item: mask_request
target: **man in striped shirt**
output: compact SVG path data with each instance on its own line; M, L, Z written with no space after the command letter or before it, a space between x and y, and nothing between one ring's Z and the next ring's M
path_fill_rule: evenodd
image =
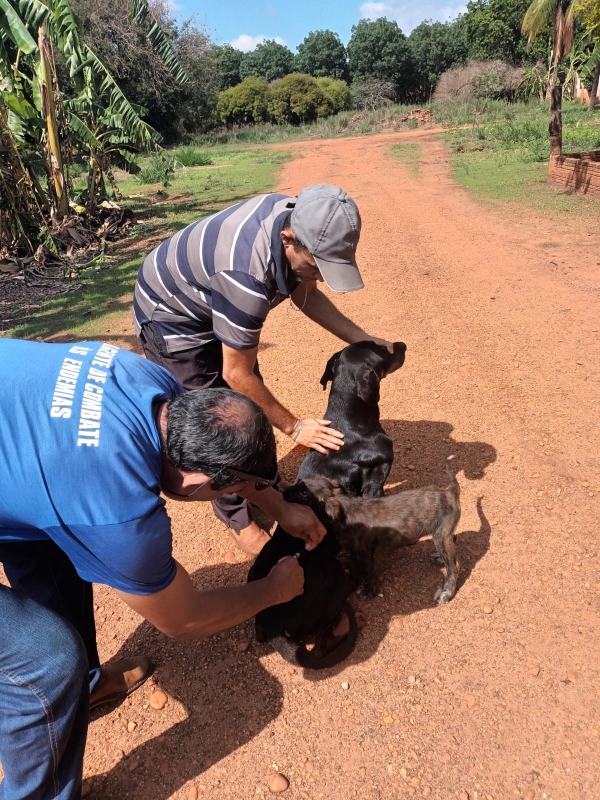
M166 240L146 257L138 275L134 296L134 322L147 358L167 368L187 389L228 386L249 396L263 408L272 424L299 443L322 453L342 447L344 436L323 419L300 419L282 405L263 383L258 369L257 352L262 326L270 310L289 297L305 315L347 343L369 340L392 347L391 343L368 334L341 313L316 285L323 281L335 292L352 292L364 286L354 257L362 226L358 208L350 196L334 185L316 185L305 188L297 199L283 194L259 195L193 223ZM257 555L267 538L250 516L246 501L234 495L227 495L212 503L217 517L236 532L239 546L248 554Z

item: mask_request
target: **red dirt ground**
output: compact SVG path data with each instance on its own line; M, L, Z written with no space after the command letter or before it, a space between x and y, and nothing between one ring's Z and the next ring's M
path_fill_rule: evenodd
M288 145L297 157L284 168L279 189L294 194L310 182L340 183L358 202L365 226L358 253L366 289L335 299L342 310L371 333L408 343L406 365L382 384L381 417L396 446L390 487L445 484L444 456L456 453L464 507L457 540L462 576L458 595L448 606L436 607L431 600L442 575L429 561L430 540L402 552L378 554L384 596L360 605L368 620L350 660L317 676L292 669L271 647L254 643L251 623L200 643L172 642L138 619L104 586L96 590L98 637L103 659L146 651L157 661L155 680L170 697L162 712L147 706L152 686L143 687L121 706L93 719L84 767L94 798L207 798L238 800L268 796L267 779L278 768L291 782L285 798L338 800L419 797L499 800L600 798L600 566L597 537L600 484L598 449L599 364L598 265L600 260L599 233L518 208L481 208L452 182L444 146L435 139L403 134ZM340 344L301 315L281 306L270 316L263 335L261 370L276 395L299 415L320 415L327 401L318 383L324 364ZM241 554L228 564L229 539L208 507L171 503L176 555L201 587L243 581L249 564ZM419 138L424 146L418 179L389 155L389 143ZM304 452L280 438L283 473L292 478Z

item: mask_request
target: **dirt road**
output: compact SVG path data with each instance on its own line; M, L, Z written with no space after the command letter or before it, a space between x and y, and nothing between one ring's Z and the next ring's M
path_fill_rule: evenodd
M291 145L297 158L285 167L279 188L291 194L316 181L340 184L357 199L365 224L358 255L366 290L337 298L340 307L368 331L408 343L406 366L382 386L381 417L396 446L390 487L445 483L444 456L456 453L464 508L457 541L463 576L457 598L446 607L433 607L432 598L442 576L430 563L431 541L397 554L379 554L384 596L362 605L367 621L354 656L339 669L305 676L253 639L251 624L202 643L172 643L125 610L105 588L97 591L99 639L104 657L149 650L158 662L156 680L171 697L163 712L147 707L151 687L140 690L126 704L92 722L85 768L95 798L187 798L192 787L214 800L268 796L267 777L277 768L291 780L286 797L335 800L354 798L554 798L600 798L600 567L597 524L600 492L598 448L599 364L598 263L600 259L599 234L517 209L491 210L475 205L451 179L443 145L425 137L418 179L388 154L390 142L410 139L410 134ZM339 344L300 315L280 307L269 319L263 337L260 368L277 396L300 415L321 413L327 402L318 383L324 363ZM177 554L200 587L243 580L248 566L243 557L226 564L229 540L207 508L171 504ZM303 454L281 439L283 470L291 478Z

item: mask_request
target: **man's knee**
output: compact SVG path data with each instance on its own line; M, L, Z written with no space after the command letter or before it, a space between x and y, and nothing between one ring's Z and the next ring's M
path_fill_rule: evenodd
M49 657L50 665L56 676L57 682L65 686L80 685L82 681L88 681L89 666L85 646L81 637L69 623L59 618L55 629L51 637L53 644L60 648L58 652L52 653Z

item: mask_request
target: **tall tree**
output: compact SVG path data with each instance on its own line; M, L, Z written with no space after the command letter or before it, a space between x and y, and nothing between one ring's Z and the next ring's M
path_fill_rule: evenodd
M534 63L540 60L546 64L551 29L547 22L541 28L536 42L528 48L521 31L521 24L531 0L471 0L467 5L467 12L465 16L465 33L469 59L481 60L500 59L515 65Z
M81 38L92 47L110 72L125 95L132 101L146 110L144 119L162 135L164 142L171 143L188 133L204 130L212 122L219 88L218 59L217 50L206 30L196 25L191 19L179 24L173 19L169 5L163 0L150 0L150 8L168 37L190 80L183 85L174 79L128 12L131 0L71 0L75 11L81 22Z
M392 82L400 99L406 99L411 95L414 85L414 60L406 37L395 22L382 18L373 21L363 19L356 25L352 27L352 34L348 47L349 69L353 82L361 82L375 79Z
M454 67L466 63L468 52L464 34L464 17L460 16L454 23L446 23L425 21L415 28L407 38L414 58L416 79L420 94L423 99L429 100L441 75L446 71Z
M293 72L294 66L294 56L290 49L274 40L265 40L251 52L244 55L240 67L240 75L242 79L252 76L271 82Z
M237 85L241 82L240 69L244 54L241 50L236 49L229 44L225 44L217 48L217 54L220 77L220 87L222 91Z
M553 74L551 88L551 118L549 126L551 157L562 155L562 85L559 79L558 69L561 61L569 52L573 45L575 29L576 7L573 0L533 0L526 12L522 24L522 29L524 34L528 35L528 40L531 44L552 20L553 27Z
M303 41L297 48L297 53L295 61L295 68L297 72L311 75L315 77L326 77L346 80L348 76L348 70L346 50L337 33L327 30L319 30L308 34Z

